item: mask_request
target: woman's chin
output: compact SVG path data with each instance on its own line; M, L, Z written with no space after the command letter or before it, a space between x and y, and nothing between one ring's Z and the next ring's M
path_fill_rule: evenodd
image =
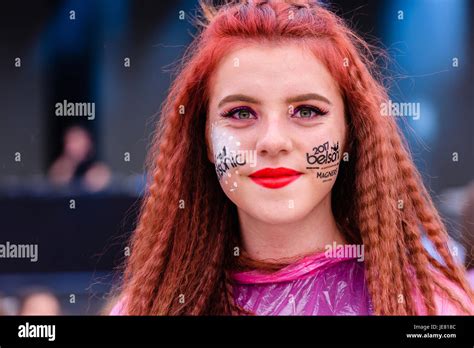
M296 207L292 201L278 202L262 202L257 200L247 207L247 209L240 207L242 211L246 212L255 219L264 223L271 224L288 224L297 222L304 218L311 210L310 208L304 209L304 207Z

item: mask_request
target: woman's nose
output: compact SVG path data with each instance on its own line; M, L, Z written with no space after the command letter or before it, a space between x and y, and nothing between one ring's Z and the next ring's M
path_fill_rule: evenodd
M290 131L286 122L286 118L281 117L281 115L274 115L265 119L261 124L258 133L258 137L256 145L256 149L257 155L274 157L280 154L288 154L292 149L292 142L290 136Z

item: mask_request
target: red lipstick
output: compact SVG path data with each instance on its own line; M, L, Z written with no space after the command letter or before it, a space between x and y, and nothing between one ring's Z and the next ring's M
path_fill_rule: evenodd
M281 167L277 168L265 168L255 172L248 176L256 183L267 188L277 189L285 186L289 184L300 177L302 173L288 168Z

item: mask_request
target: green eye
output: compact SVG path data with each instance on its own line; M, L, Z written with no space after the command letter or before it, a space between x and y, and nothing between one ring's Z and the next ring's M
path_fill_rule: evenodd
M301 118L310 118L312 115L312 110L309 108L301 108L300 110L300 114Z
M247 110L240 110L239 112L238 110L238 115L240 119L247 119L251 117L250 112Z
M328 110L323 110L319 108L312 106L301 106L295 109L292 117L303 119L314 119L314 118L328 114Z
M256 119L256 117L254 113L249 109L245 107L239 107L231 110L227 112L222 113L221 116L227 118L231 118L237 120L245 120Z

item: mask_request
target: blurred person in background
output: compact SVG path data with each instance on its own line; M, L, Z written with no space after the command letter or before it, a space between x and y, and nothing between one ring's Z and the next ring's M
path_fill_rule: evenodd
M19 310L18 315L62 315L61 306L57 297L50 291L46 289L29 289L25 290L20 298L20 306Z
M96 160L94 156L94 145L90 133L84 128L77 125L67 129L64 135L63 146L63 150L60 156L54 161L49 170L48 176L53 185L62 186L77 182L80 186L88 191L94 192L102 190L109 184L111 176L108 166Z

